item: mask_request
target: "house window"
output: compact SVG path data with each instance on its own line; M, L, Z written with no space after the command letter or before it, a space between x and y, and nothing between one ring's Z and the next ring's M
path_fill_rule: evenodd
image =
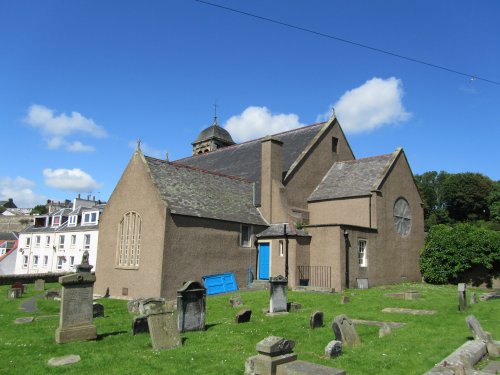
M279 253L280 257L283 257L284 255L283 240L279 240Z
M59 238L59 249L63 249L64 247L65 237L64 235L60 235Z
M241 224L240 242L240 246L243 247L250 247L251 245L251 226Z
M23 268L27 268L28 266L28 259L29 259L27 255L24 255L23 258Z
M31 238L29 237L27 237L25 243L26 247L30 247L31 242Z
M334 137L332 137L332 151L333 153L337 153L338 143L338 138Z
M92 225L97 224L97 216L98 218L97 212L88 212L83 215L83 225Z
M69 263L70 267L73 267L74 265L74 256L70 256L69 259Z
M34 268L38 267L39 257L38 255L34 255L33 258L33 266Z
M38 247L40 246L41 241L41 237L42 236L39 235L35 236L35 246Z
M58 256L57 259L57 269L60 270L61 270L63 265L63 261L64 257L60 256Z
M50 246L50 236L46 236L45 246L48 247Z
M358 252L359 266L362 267L367 267L367 241L365 240L359 240L358 243Z
M76 226L77 224L77 215L71 215L69 218L69 222L68 226Z
M135 268L139 267L141 234L141 230L142 220L140 215L135 212L129 212L125 214L120 222L118 232L118 242L116 258L116 262L117 266L122 267Z
M61 220L61 216L54 216L52 220L52 227L58 227L60 224Z
M44 257L43 266L46 267L47 267L48 263L48 257L46 254Z
M90 241L91 235L89 234L85 234L84 237L84 249L86 250L90 249Z
M71 241L70 245L72 248L75 247L76 241L76 235L71 235Z

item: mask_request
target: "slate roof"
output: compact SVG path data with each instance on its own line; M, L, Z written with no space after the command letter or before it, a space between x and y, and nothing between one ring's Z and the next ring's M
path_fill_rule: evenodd
M230 144L235 144L229 132L223 128L219 126L215 121L214 124L200 132L197 138L193 144L199 142L204 141L215 138L223 141Z
M291 225L288 223L283 223L279 224L272 224L265 230L255 236L259 238L270 237L284 237L284 226L286 225L287 236L310 236L306 231L296 228L293 224Z
M210 152L189 157L175 161L178 164L182 164L224 174L224 175L241 177L256 182L256 204L260 204L261 154L261 140L265 137L243 143L229 146ZM278 139L283 142L283 171L287 171L290 167L312 140L325 125L326 122L316 124L273 135L273 137Z
M355 160L334 163L322 181L309 197L308 202L370 195L372 191L377 189L380 182L391 163L396 153Z
M226 176L220 174L207 171L145 156L146 161L149 167L154 182L163 200L167 203L171 213L176 214L258 225L268 225L253 203L253 183L244 179Z
M18 232L0 232L0 241L13 241L18 240Z

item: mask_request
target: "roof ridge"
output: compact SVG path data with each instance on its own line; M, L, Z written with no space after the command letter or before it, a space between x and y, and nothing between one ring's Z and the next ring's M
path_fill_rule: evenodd
M203 173L217 176L240 181L247 183L254 183L254 181L240 177L222 174L217 172L211 171L196 167L183 164L177 162L172 162L144 155L145 158L149 159L153 159L153 160L162 162L162 164L165 164L170 165L174 167L180 168L184 168Z
M379 159L392 156L392 153L387 153L389 154L385 154L373 156L357 159L343 161L339 161L335 162L335 164L346 163L352 163L368 161L372 160Z
M180 161L197 157L201 157L206 155L210 155L217 152L226 150L227 149L237 147L259 141L263 140L268 135L261 137L240 143L237 143L227 146L205 153L188 156L180 159L177 159L176 162L180 162ZM278 133L272 134L269 136L277 136L297 131L316 126L323 125L327 122L325 121L320 122L285 131Z

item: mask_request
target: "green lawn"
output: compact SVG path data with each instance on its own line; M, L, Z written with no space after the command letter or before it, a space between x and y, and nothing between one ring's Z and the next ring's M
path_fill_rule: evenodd
M207 331L182 334L184 341L183 347L167 351L152 351L149 334L130 335L131 317L127 310L126 301L107 299L99 301L105 305L105 318L93 319L99 335L99 340L58 345L54 338L58 322L59 301L38 300L38 311L29 315L18 307L25 300L37 294L30 284L28 293L14 301L6 300L8 286L0 286L0 319L2 323L0 331L0 373L13 374L129 374L243 374L245 358L256 354L255 347L257 342L270 335L281 336L296 342L295 351L300 359L328 366L346 369L349 375L380 374L422 374L465 342L471 336L464 321L467 314L475 314L485 330L490 331L495 339L500 339L500 300L491 300L470 306L467 312L457 312L457 286L433 286L421 284L407 284L360 290L348 290L342 294L350 296L350 303L343 305L339 303L341 294L327 294L296 292L288 292L288 301L300 302L302 310L284 316L268 317L261 313L262 308L268 307L269 295L266 291L240 292L246 307L251 308L253 313L250 323L236 325L233 320L238 309L233 309L229 303L230 295L207 297ZM353 319L405 322L406 326L392 330L392 334L379 339L377 326L355 325L363 344L356 348L344 348L341 356L334 359L323 358L324 346L334 338L330 325L334 317L342 313ZM438 310L436 315L419 316L383 313L383 307L399 307ZM46 365L49 358L78 353L82 359L78 364L56 368ZM385 293L409 290L418 290L421 296L419 300L408 301L385 297ZM309 315L316 310L324 311L325 327L313 330L309 329ZM23 316L34 316L35 320L30 324L16 325L13 320ZM478 289L468 289L468 296L473 291Z

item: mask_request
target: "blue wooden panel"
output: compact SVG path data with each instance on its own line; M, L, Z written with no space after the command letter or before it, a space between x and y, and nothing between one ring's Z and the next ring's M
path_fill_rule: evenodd
M204 285L207 290L207 295L219 294L233 291L238 290L238 287L233 273L222 273L224 274L208 275L202 277Z
M268 243L259 243L259 279L264 280L270 279L269 278L269 274L270 248L270 244Z

